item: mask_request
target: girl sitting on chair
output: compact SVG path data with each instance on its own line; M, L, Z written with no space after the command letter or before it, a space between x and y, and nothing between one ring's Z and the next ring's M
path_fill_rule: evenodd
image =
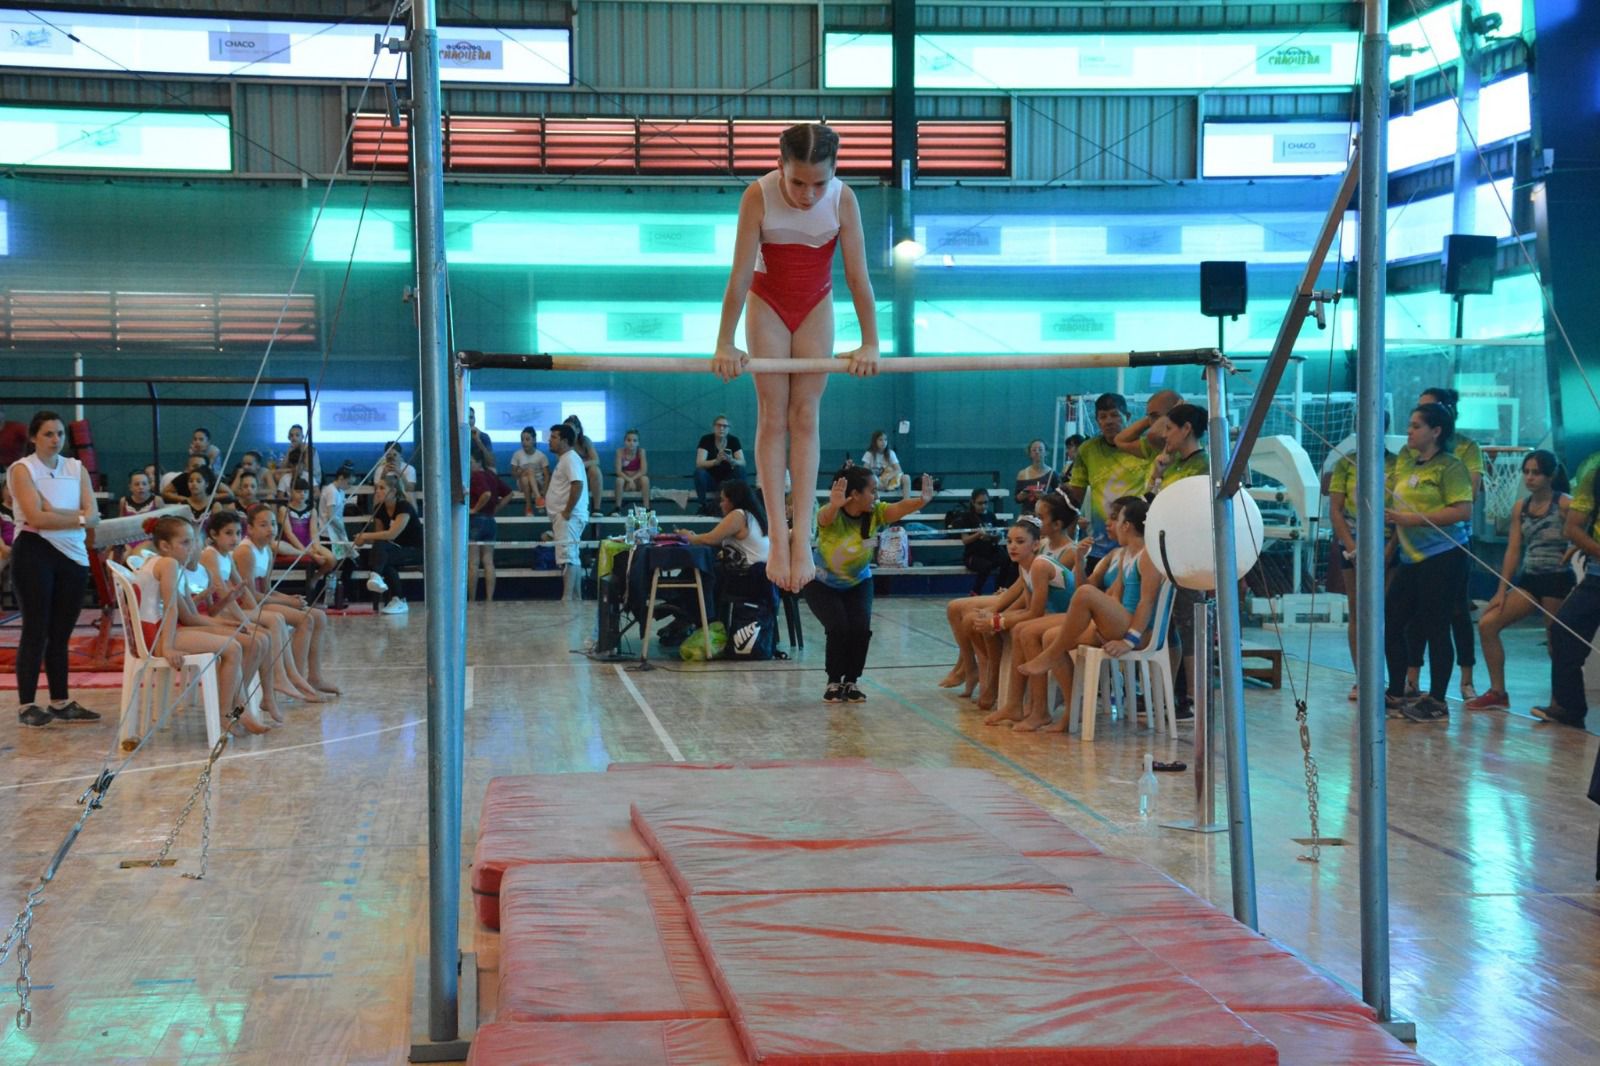
M310 499L310 482L303 476L299 476L291 483L287 502L278 510L279 538L276 548L277 565L294 567L306 562L317 568L307 599L313 602L317 599L329 575L337 565L333 553L320 539L320 518Z
M1034 586L1042 582L1047 585L1045 614L1018 622L1012 629L1013 651L1009 697L1000 721L1010 720L1014 731L1033 732L1049 724L1048 683L1031 679L1018 669L1021 663L1038 654L1059 626L1075 589L1083 578L1081 556L1070 535L1077 523L1078 512L1061 492L1053 491L1036 499L1034 510L1044 532L1039 553L1028 576Z
M1113 659L1161 637L1148 631L1163 577L1144 547L1144 526L1148 505L1141 497L1127 496L1113 501L1108 529L1121 547L1115 578L1109 591L1087 581L1075 591L1061 624L1049 644L1038 654L1020 666L1021 674L1038 677L1051 672L1064 694L1072 692L1072 650L1083 645L1101 645ZM1065 731L1071 715L1042 728L1046 731Z
M324 702L340 694L339 690L324 680L321 674L322 642L327 627L326 614L310 605L304 597L295 597L274 591L272 585L273 546L279 537L273 507L260 503L247 512L245 538L233 552L234 569L244 586L239 599L243 608L254 617L277 616L284 620L293 632L292 655L284 657L292 662L291 678L299 675L294 687L300 691L283 694L302 697L310 702Z
M276 690L299 695L287 672L286 661L292 665L292 658L286 654L290 639L287 624L281 619L266 615L255 621L238 605L239 594L244 588L234 567L232 556L242 537L242 518L236 511L220 511L213 514L206 531L207 546L200 554L200 561L211 587L218 597L208 612L212 622L235 628L242 640L254 644L253 660L259 680L262 709L274 723L281 724L286 721L276 701Z
M1006 635L1017 626L1044 615L1049 592L1048 576L1040 569L1043 580L1035 580L1034 565L1039 562L1041 523L1035 515L1023 515L1007 530L1006 551L1020 573L1018 580L998 594L992 607L974 612L970 623L974 638L973 644L981 678L977 701L980 709L993 709L998 700L1002 656ZM1015 717L1020 718L1020 694L1013 692L1013 698L984 719L985 725L996 725ZM1043 565L1050 567L1057 565L1051 562Z
M241 643L231 635L217 630L196 608L187 591L185 572L194 555L196 540L193 525L183 517L170 515L149 519L145 525L157 553L134 573L134 583L139 595L139 620L150 656L165 658L181 676L187 654L208 654L216 657L219 706L233 708L240 729L257 734L267 732L269 727L245 709L242 663L245 654Z

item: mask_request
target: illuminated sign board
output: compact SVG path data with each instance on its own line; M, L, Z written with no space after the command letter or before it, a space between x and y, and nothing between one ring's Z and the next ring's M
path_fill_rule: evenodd
M188 76L364 81L373 69L373 40L385 27L375 22L314 22L97 13L40 9L0 12L0 67L123 72ZM566 85L571 83L570 30L563 28L516 28L440 26L440 75L444 82L469 83ZM378 75L388 77L397 69L402 57L386 55L378 61ZM404 36L403 25L389 29L390 37Z
M1347 165L1356 131L1349 122L1208 122L1203 125L1201 172L1203 178L1300 177L1343 173Z
M324 390L317 397L316 416L310 427L313 441L319 447L337 444L384 444L393 440L409 441L413 439L414 398L410 391L350 391ZM287 441L289 428L296 424L306 424L308 420L306 407L285 405L273 408L275 440ZM304 396L301 392L290 390L275 390L276 399L293 399Z
M547 439L549 428L571 416L578 418L590 440L601 444L608 440L607 395L602 391L502 391L473 389L469 401L478 429L488 434L502 466L507 462L512 451L520 446L520 435L523 428L533 426L542 442Z
M155 170L227 171L232 168L231 120L229 114L30 107L0 107L0 165Z

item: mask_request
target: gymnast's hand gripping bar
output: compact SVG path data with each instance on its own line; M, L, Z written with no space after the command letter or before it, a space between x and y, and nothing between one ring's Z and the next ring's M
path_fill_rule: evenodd
M1071 369L1106 369L1177 365L1231 366L1215 347L1181 350L1078 354L1049 353L966 356L882 357L875 366L878 374L930 372ZM504 369L644 373L711 373L711 359L698 357L650 357L579 354L521 354L463 351L456 353L460 367L470 370ZM751 359L744 369L744 373L849 373L851 362L841 357L808 359Z

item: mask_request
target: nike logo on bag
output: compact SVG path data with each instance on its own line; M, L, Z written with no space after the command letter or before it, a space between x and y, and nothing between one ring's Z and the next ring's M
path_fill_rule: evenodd
M760 631L760 621L750 623L736 631L734 637L734 645L736 654L747 655L754 647Z

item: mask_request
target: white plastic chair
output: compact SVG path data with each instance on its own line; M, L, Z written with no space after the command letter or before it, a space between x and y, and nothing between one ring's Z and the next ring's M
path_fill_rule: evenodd
M138 595L131 571L118 564L107 560L106 567L112 575L125 641L119 736L123 750L131 750L152 722L159 720L173 696L175 686L186 682L191 671L199 671L198 684L189 690L198 691L204 714L208 746L214 748L222 732L215 657L207 653L184 654L184 673L174 676L168 659L151 656L140 621Z
M1070 728L1081 724L1082 740L1093 741L1101 698L1101 676L1103 671L1117 672L1119 666L1122 679L1122 704L1125 715L1137 724L1137 692L1141 686L1145 694L1147 716L1155 732L1176 734L1176 708L1171 664L1167 641L1176 589L1171 581L1163 581L1147 631L1151 639L1145 646L1114 659L1099 646L1082 646L1074 650L1073 691L1069 700Z

